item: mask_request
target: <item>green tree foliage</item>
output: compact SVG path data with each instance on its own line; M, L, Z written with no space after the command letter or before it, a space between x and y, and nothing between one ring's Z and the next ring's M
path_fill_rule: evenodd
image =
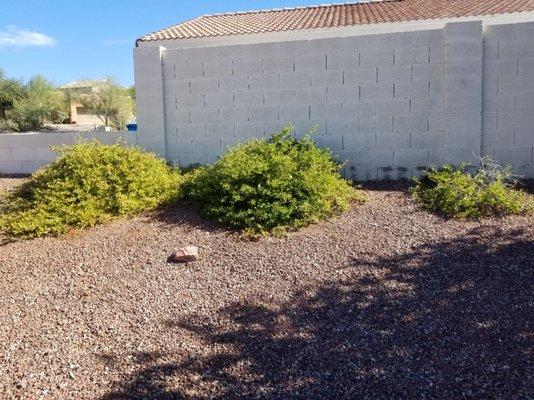
M4 200L0 210L0 229L10 238L28 238L51 234L61 234L73 228L81 228L95 225L117 216L134 215L146 210L151 210L177 197L181 179L179 173L167 166L165 162L152 154L143 152L136 148L128 148L117 145L107 146L95 142L84 142L73 146L56 148L59 157L54 163L35 173L28 182L12 193Z
M228 152L212 166L200 168L191 172L184 187L185 195L197 203L205 215L225 225L233 228L244 229L254 234L300 227L320 220L339 211L346 210L351 199L362 198L339 173L340 166L334 162L328 150L318 148L308 136L298 140L291 136L291 130L289 126L271 137L269 141L255 140L239 145Z
M5 130L18 130L23 131L40 129L47 123L57 123L62 122L68 117L66 100L64 94L56 89L53 85L44 78L40 76L34 76L25 86L19 81L6 78L0 71L0 129Z
M10 79L6 78L4 73L2 69L0 69L0 120L6 120L6 111L13 109L15 103L25 97L25 89L23 84L20 80Z
M120 86L111 80L108 81L92 93L80 96L80 101L92 114L97 115L102 122L107 126L111 126L117 129L121 130L125 129L126 125L133 114L134 106L134 102L129 89Z
M67 118L66 105L64 94L56 89L51 83L41 76L34 76L28 83L25 88L25 96L21 99L15 101L13 109L7 113L8 118L12 119L19 127L21 131L36 130L41 128L47 123L58 123L62 122Z
M127 88L128 93L132 100L132 111L135 116L137 110L136 103L136 90L134 86Z
M434 168L429 169L422 177L415 180L416 184L412 190L413 195L423 208L445 216L463 218L478 218L482 217L524 213L532 209L532 203L527 194L515 189L516 182L511 179L510 171L499 167L488 159L483 159L482 166L476 173L470 175L465 165L455 167L448 165L438 169Z

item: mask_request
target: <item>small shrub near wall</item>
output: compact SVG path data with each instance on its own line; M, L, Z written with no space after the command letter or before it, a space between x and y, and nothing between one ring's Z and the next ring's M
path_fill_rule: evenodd
M103 145L95 141L56 149L60 157L52 164L33 174L29 181L2 201L0 213L0 231L11 238L29 238L43 235L64 233L73 228L81 228L95 225L118 216L136 215L143 211L150 210L177 198L181 179L179 173L167 166L165 162L154 155L143 152L136 148L129 148L118 145Z
M4 133L8 133L17 132L19 129L19 127L14 121L10 120L4 120L0 119L0 134Z
M449 165L438 169L434 168L430 169L420 178L416 179L416 183L412 191L414 197L421 205L425 209L445 216L463 218L477 218L489 216L500 216L510 214L518 214L532 211L532 199L526 194L516 189L516 183L511 177L509 170L501 168L488 159L482 159L482 168L472 175L468 172L466 166L454 167Z
M232 228L243 229L254 234L300 227L316 222L337 212L347 209L351 200L363 198L346 180L340 176L340 166L332 160L331 153L327 150L318 148L308 136L298 140L291 137L291 128L286 128L279 133L273 135L268 141L254 140L237 146L226 153L212 166L199 168L188 176L184 185L185 196L196 202L206 216Z

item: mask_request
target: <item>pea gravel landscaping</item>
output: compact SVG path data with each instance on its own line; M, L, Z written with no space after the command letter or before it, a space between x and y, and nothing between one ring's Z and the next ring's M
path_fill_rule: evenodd
M534 216L520 216L474 222L442 219L418 209L402 184L385 184L366 187L368 202L340 216L281 238L251 241L206 222L186 207L130 220L124 220L61 237L0 245L0 399L211 399L242 398L265 399L531 399L534 395L533 370ZM201 260L184 266L166 262L173 250L191 244L199 247ZM5 190L21 180L0 178L0 190Z

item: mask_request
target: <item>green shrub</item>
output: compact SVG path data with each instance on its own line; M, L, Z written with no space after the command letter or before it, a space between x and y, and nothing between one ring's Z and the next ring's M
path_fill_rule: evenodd
M4 201L3 214L0 218L0 229L9 237L33 237L51 234L61 234L73 228L81 228L98 224L116 216L135 215L146 210L151 210L166 202L173 200L177 195L181 179L179 173L166 165L164 161L151 154L143 152L139 149L122 147L118 144L109 146L93 141L55 149L59 154L58 159L52 164L33 174L29 181L7 197Z
M0 134L2 133L6 133L17 132L19 131L19 127L18 126L14 121L10 120L4 120L0 119Z
M300 140L292 138L290 126L271 137L269 141L255 140L238 145L223 156L212 166L199 168L189 174L184 185L184 191L189 199L195 200L206 216L232 228L243 229L254 234L304 226L322 219L339 211L347 209L350 200L358 197L358 193L339 174L340 166L333 161L328 150L318 148L308 136Z
M478 218L488 216L497 216L509 214L517 214L525 212L531 208L531 203L526 194L516 189L509 170L500 168L487 158L483 160L482 167L474 174L469 173L466 166L455 167L448 165L438 169L434 168L429 169L421 178L415 180L416 184L412 189L413 197L426 209L446 216L462 218Z

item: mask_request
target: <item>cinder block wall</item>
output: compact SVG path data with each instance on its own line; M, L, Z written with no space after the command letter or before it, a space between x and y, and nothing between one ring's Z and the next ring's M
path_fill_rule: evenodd
M421 169L432 164L475 162L482 152L490 152L500 160L512 163L516 171L532 176L532 144L534 132L534 120L528 112L520 108L534 102L532 81L526 78L530 66L528 56L534 56L534 40L528 41L528 31L534 24L487 27L484 37L482 21L450 23L440 29L321 39L182 49L167 49L157 46L136 48L135 55L139 134L139 144L182 165L212 162L231 145L255 137L264 137L288 124L293 124L298 137L316 125L315 139L319 145L329 147L341 161L346 161L345 176L360 180L409 178L420 173ZM517 70L502 69L503 56L513 53L507 46L515 48ZM502 107L497 112L491 107Z
M484 52L483 67L484 71L483 100L483 119L482 151L502 163L512 166L516 174L534 177L534 22L486 27L484 34Z
M34 133L0 134L0 174L29 174L56 159L57 154L49 147L63 145L71 145L75 143L79 140L89 140L96 139L105 144L114 144L119 141L123 142L127 145L135 145L137 142L136 134L132 132L90 132L86 133Z

